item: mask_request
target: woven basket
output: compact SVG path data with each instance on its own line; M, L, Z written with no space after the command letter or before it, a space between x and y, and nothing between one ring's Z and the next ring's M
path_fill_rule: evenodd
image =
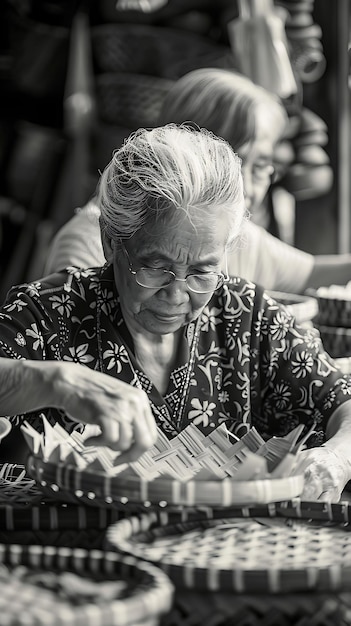
M351 298L349 297L350 293L350 288L342 285L332 285L329 287L321 287L318 289L308 289L305 293L309 296L316 299L318 304L318 314L316 320L317 323L323 326L335 326L347 328L351 328Z
M320 295L317 291L309 290L310 294L317 299L318 305L318 316L317 320L319 325L332 326L338 327L351 328L351 299L330 296L324 295Z
M299 324L312 321L318 313L318 303L315 297L292 294L276 291L269 291L268 293L277 301L285 305L291 313L295 316L296 320Z
M103 546L106 528L111 524L123 518L125 514L112 509L87 507L50 501L41 502L27 507L12 505L10 497L8 503L0 505L0 543L14 543L24 545L31 544L93 548L102 548Z
M28 474L35 479L44 493L51 497L69 502L128 510L141 510L152 507L157 508L188 506L188 507L209 506L227 507L236 504L265 503L295 497L301 494L303 487L303 476L295 476L278 479L268 479L245 481L235 481L228 479L208 481L192 480L185 482L162 478L148 482L133 473L125 473L112 477L103 472L82 470L64 463L54 463L46 462L41 458L30 455L27 466Z
M124 517L124 513L111 509L80 506L76 504L65 504L53 498L53 491L45 501L43 491L38 488L34 480L26 474L24 466L7 463L1 466L0 471L1 478L0 483L0 543L33 544L93 548L101 548L104 541L105 530L110 524Z
M351 356L351 328L347 328L341 327L320 325L319 323L315 323L315 327L319 330L324 347L331 356L337 358L347 357Z
M32 546L0 545L1 609L1 623L13 626L27 626L31 624L38 626L71 626L86 624L97 626L146 626L157 625L161 614L169 611L172 602L173 588L168 578L162 571L146 562L140 562L132 557L122 557L113 552L93 551L78 549Z
M351 536L349 532L351 512L349 503L332 504L294 500L272 505L229 509L224 513L209 509L199 512L151 513L123 520L112 526L107 533L107 547L157 563L168 574L176 585L175 607L162 623L166 626L213 624L217 626L260 625L280 626L291 624L302 626L345 626L350 624L351 595L348 591L351 581Z
M11 506L24 507L42 500L43 494L34 481L26 472L25 466L23 465L9 463L0 464L0 505L4 504L6 505L11 504Z
M151 75L174 80L191 71L200 67L213 67L213 65L230 66L231 50L227 47L216 44L210 40L193 33L171 28L148 25L128 24L105 24L92 28L92 48L95 74L110 72L122 72Z

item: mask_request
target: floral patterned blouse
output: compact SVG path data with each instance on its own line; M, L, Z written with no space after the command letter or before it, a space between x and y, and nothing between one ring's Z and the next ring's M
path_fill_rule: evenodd
M334 362L324 350L317 330L297 327L293 317L284 306L277 303L255 284L238 278L234 279L215 292L199 319L185 327L174 368L170 376L167 392L162 396L136 361L133 351L133 343L122 316L111 266L82 270L72 267L34 283L13 287L0 311L0 356L17 359L54 360L73 361L115 377L146 390L157 424L171 437L192 422L206 434L223 422L239 436L252 424L266 438L276 435L284 435L301 422L310 427L315 423L316 436L313 445L323 440L326 422L337 406L351 398L351 377L342 374ZM78 426L60 411L48 408L45 413L51 423L58 421L69 431ZM14 416L11 421L20 424L24 416ZM26 415L28 419L40 422L37 415Z

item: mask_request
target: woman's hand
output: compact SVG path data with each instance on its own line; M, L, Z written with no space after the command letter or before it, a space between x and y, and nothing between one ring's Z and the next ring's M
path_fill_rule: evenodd
M121 463L135 460L156 442L157 429L146 393L139 389L103 373L98 372L80 364L62 361L37 361L0 358L0 415L15 415L44 409L49 407L61 409L76 422L100 426L101 434L89 440L91 444L108 446L123 453L118 457Z
M339 501L343 490L346 484L351 478L351 469L350 462L344 455L336 449L324 445L319 447L308 449L300 452L298 456L299 468L304 474L304 489L300 499L310 501L315 500L336 502Z
M88 445L104 445L123 452L119 458L119 462L135 461L140 455L154 444L157 438L157 429L146 392L124 382L107 375L77 364L64 362L56 362L57 370L57 375L54 381L54 394L57 398L55 406L60 406L70 418L78 422L98 425L101 430L101 435L87 439Z

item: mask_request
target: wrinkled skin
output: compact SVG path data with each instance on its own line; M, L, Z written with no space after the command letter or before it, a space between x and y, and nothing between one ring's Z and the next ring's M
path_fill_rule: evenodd
M336 502L340 500L341 495L346 483L351 479L351 467L350 463L341 452L337 452L325 445L320 447L308 449L299 453L300 464L299 467L304 473L305 484L303 492L301 496L302 500L311 501L315 500Z

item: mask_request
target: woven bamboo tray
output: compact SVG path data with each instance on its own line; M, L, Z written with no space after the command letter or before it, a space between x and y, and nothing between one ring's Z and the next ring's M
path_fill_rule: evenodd
M351 622L351 564L350 505L346 502L335 504L294 500L263 506L233 507L225 511L214 510L150 513L120 521L107 530L107 547L157 563L175 583L176 593L173 609L162 621L163 626L201 626L209 624L217 626L348 626Z
M235 481L228 479L208 481L192 480L185 482L161 477L156 480L147 481L134 474L126 472L116 476L110 476L103 472L83 470L62 462L54 463L46 462L40 457L30 454L27 465L28 474L35 479L45 494L67 502L78 502L94 506L139 509L154 507L160 508L185 506L189 507L208 506L228 507L234 504L266 503L299 496L303 488L303 476L299 475L278 479L268 479L244 481Z
M123 557L115 553L96 550L90 550L34 546L4 545L0 544L0 576L2 592L0 600L1 616L1 624L8 626L77 626L92 624L96 626L156 626L162 613L168 612L172 603L173 587L168 578L161 570L146 562L139 561L132 557Z
M193 512L187 519L186 512L178 513L178 522L175 513L163 516L153 513L130 517L120 521L110 527L106 534L108 545L121 551L159 564L179 587L201 590L217 591L281 593L308 590L326 591L348 589L351 583L351 536L350 532L351 508L347 502L338 505L302 502L298 500L263 506L237 508L224 511L207 510L206 515Z

